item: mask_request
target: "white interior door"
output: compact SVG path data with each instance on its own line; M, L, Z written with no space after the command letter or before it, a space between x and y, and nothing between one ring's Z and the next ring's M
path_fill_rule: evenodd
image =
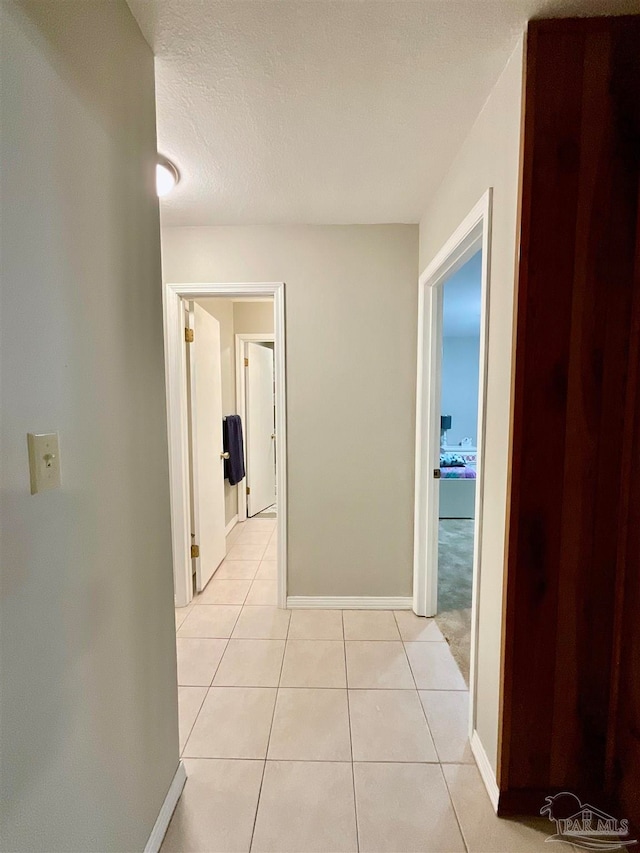
M195 559L196 589L202 591L226 555L225 524L224 475L222 423L222 398L220 328L217 320L196 303L190 309L190 327L194 332L194 340L189 345L190 391L190 419L191 427L193 540L199 547L199 557Z
M274 362L274 354L272 349L255 343L246 343L247 363L245 376L246 403L247 484L248 488L247 503L247 515L253 516L275 503L276 497L275 462Z

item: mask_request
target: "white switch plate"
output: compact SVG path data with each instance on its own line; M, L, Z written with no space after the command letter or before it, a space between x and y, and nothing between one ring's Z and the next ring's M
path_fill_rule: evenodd
M31 494L35 494L43 491L60 487L60 458L58 433L49 433L45 434L27 434L28 444L30 472Z

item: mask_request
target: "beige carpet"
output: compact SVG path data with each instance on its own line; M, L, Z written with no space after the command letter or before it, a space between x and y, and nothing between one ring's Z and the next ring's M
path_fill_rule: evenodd
M470 648L471 608L443 612L436 615L435 620L450 646L452 654L468 686L469 684Z
M467 683L469 678L470 637L473 563L473 520L463 519L441 519L439 526L438 593L438 613L435 620L450 646L453 655Z

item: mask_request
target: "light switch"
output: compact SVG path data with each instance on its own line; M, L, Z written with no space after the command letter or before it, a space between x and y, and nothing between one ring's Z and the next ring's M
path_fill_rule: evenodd
M29 455L31 490L32 495L43 491L60 487L60 458L58 433L49 433L45 434L27 434Z

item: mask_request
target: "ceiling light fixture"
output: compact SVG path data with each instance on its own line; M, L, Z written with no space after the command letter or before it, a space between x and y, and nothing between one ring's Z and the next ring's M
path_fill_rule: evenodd
M156 190L158 197L164 197L176 186L180 179L180 175L178 170L172 162L163 157L159 157L156 167Z

